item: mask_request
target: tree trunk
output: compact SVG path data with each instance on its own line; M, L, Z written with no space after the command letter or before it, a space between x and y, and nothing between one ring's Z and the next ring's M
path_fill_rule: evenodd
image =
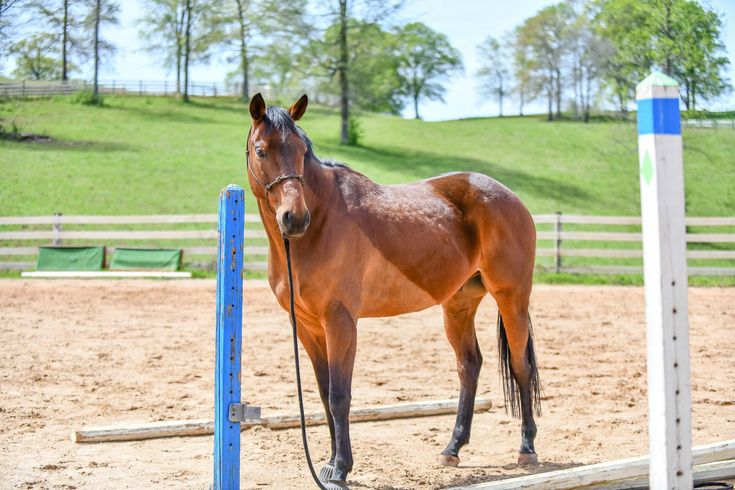
M183 69L184 73L184 83L183 98L184 102L189 102L189 72L190 50L191 26L192 0L186 0L186 22L185 35L184 58L184 65Z
M691 82L691 107L692 111L696 111L696 86L695 82Z
M499 78L498 102L499 104L499 117L503 117L503 94L504 96L503 87L503 79L501 75Z
M556 115L557 119L561 118L561 96L562 98L561 89L561 74L560 69L557 68L555 71L556 87Z
M176 31L177 54L176 55L176 96L180 97L182 92L181 89L181 75L182 67L183 45L183 29L186 13L186 9L182 7L180 16L175 27Z
M238 12L238 16L240 31L240 52L242 76L242 98L244 102L248 102L249 98L249 63L246 40L247 29L242 0L236 0Z
M575 117L578 118L580 114L580 107L584 105L583 94L582 71L580 66L575 58L573 66L574 92L574 105Z
M521 85L519 96L520 96L519 112L519 116L523 116L523 115L525 92L523 85Z
M98 80L99 68L99 32L101 12L101 0L96 0L94 16L94 75L93 96L96 102L99 96Z
M418 105L419 95L418 91L414 91L413 96L413 102L414 106L415 118L417 120L421 119L419 114Z
M62 81L68 80L68 63L67 59L68 55L67 49L68 45L68 18L69 0L64 0L63 3L62 47L62 72L61 77Z
M548 100L548 121L553 121L553 91L551 87L547 90Z
M584 123L588 123L590 119L590 109L591 87L591 79L588 71L588 77L586 81L586 92L584 96L584 108L583 106L584 114Z
M665 25L664 32L665 36L675 42L674 37L671 32L671 8L672 6L670 2L667 2L665 6ZM672 76L673 61L671 54L667 52L665 63L666 74L669 76Z
M348 65L347 25L347 0L340 0L340 24L339 41L340 57L338 67L338 75L340 87L340 102L341 116L340 139L341 144L348 144L349 98Z

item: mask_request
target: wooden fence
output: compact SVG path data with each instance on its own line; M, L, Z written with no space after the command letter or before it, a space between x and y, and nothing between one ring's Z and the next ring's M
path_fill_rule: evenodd
M73 80L64 82L58 81L22 81L0 82L0 97L41 97L59 95L68 95L87 90L92 90L91 82L79 80ZM160 96L173 95L177 94L175 82L167 81L133 80L105 80L98 83L100 93L105 94L136 95L149 95ZM189 82L189 95L202 97L233 96L241 96L241 86L237 84Z
M735 119L682 119L681 123L683 127L700 128L707 128L718 129L720 128L735 129Z
M39 245L106 245L109 251L122 244L149 247L174 247L183 249L186 268L214 268L217 249L216 214L116 216L67 216L59 214L51 216L0 217L0 270L33 270ZM537 266L539 270L559 273L642 274L640 217L569 215L558 213L533 216L537 226ZM689 275L735 275L735 217L689 217L687 221ZM245 250L245 271L259 271L266 270L267 240L258 215L245 215L245 237L248 243Z

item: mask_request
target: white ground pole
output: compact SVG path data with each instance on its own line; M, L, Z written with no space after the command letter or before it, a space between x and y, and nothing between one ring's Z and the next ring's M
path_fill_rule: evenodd
M647 333L648 409L650 466L649 482L651 489L692 489L691 423L691 397L687 295L687 276L682 141L679 108L679 92L677 82L665 75L654 72L637 86L640 178Z

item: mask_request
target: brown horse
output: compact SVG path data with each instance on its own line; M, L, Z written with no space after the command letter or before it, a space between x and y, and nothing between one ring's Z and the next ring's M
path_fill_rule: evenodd
M469 442L475 396L482 359L475 332L474 316L482 299L489 291L499 307L498 340L506 408L522 419L519 463L536 463L534 405L538 408L539 385L528 309L535 255L535 226L527 209L507 187L480 173L451 173L411 184L380 185L344 165L318 160L306 133L294 124L304 115L308 102L305 94L288 110L267 106L259 93L250 101L252 124L247 142L249 183L270 243L268 265L269 283L282 308L289 309L289 290L283 237L291 239L298 337L311 360L329 423L332 453L329 461L319 474L322 480L342 487L353 465L349 429L352 375L357 341L357 319L364 317L383 317L418 311L441 303L446 333L455 354L461 386L456 424L449 443L437 460L446 466L458 466L460 448Z

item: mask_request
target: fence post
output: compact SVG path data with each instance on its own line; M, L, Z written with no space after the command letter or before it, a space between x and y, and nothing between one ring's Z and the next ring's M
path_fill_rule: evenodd
M168 95L167 94L167 80L164 80L164 96Z
M562 243L561 234L563 225L562 222L562 213L559 211L556 212L555 231L555 270L557 274L561 272L562 266L562 260L561 251Z
M213 83L213 96L216 97L217 95L217 88L216 83Z
M215 413L214 418L214 475L213 490L232 489L239 489L240 475L240 422L232 422L229 417L230 405L240 403L241 395L242 286L243 282L244 192L240 186L230 185L221 191L219 199L219 215L218 228L219 234L218 253L216 317Z
M139 96L141 96L143 92L143 84L142 80L139 80Z
M53 227L53 234L54 236L53 241L53 245L57 245L57 246L62 244L62 240L60 236L62 229L61 217L62 217L64 213L58 212L54 214L55 217Z
M25 97L26 95L26 82L24 78L22 81L22 96Z
M647 334L649 452L650 456L649 484L653 490L692 489L691 423L691 395L687 293L686 234L685 223L683 159L679 104L679 88L676 81L661 73L654 72L637 86L637 96L641 201Z

